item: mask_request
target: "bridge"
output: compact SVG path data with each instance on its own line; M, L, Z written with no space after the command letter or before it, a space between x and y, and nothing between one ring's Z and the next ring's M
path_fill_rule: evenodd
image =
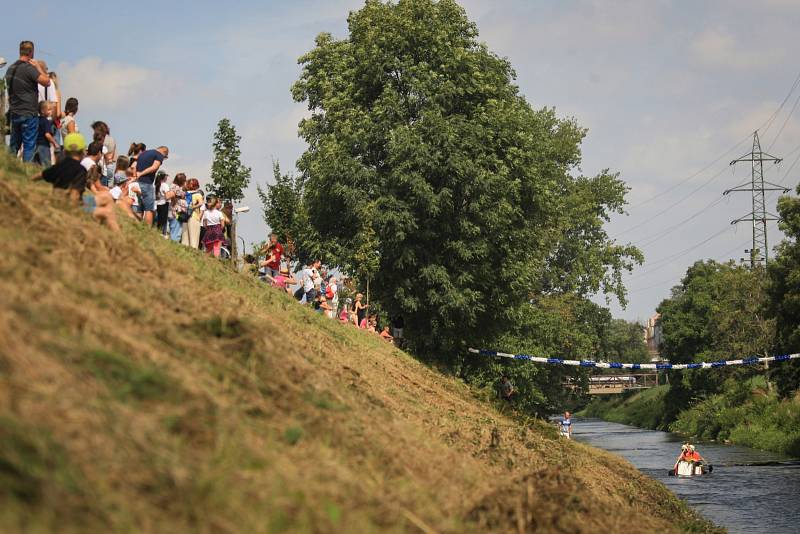
M632 390L642 390L651 388L659 385L659 373L655 372L649 373L630 373L622 375L594 375L589 377L588 395L594 395L619 394ZM562 384L565 388L574 389L579 386L571 378Z

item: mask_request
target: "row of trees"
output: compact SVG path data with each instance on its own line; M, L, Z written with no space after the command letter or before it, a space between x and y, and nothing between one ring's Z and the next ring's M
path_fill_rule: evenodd
M630 339L631 327L612 322L607 311L586 299L597 292L626 301L621 275L643 259L637 248L612 241L602 227L611 215L622 212L628 187L608 169L592 177L580 174L581 143L587 132L572 119L559 118L551 108L534 109L519 91L511 64L479 42L477 28L454 0L401 0L395 3L368 0L363 8L350 14L346 39L320 34L313 49L299 59L303 73L291 89L295 101L306 103L311 115L300 123L300 135L309 146L298 161L298 174L283 174L276 163L274 184L259 189L267 224L284 240L292 242L299 261L322 256L325 262L355 276L362 286L370 281L373 297L388 316L402 315L411 352L480 383L496 379L498 364L464 359L467 347L493 346L540 355L589 356L604 351L621 357L630 347L615 346L603 332L622 329ZM559 396L546 390L560 384L552 375L561 372L524 366L517 381L531 410L541 411Z
M737 265L732 262L722 264L712 261L699 261L689 268L681 283L672 290L672 295L658 306L663 330L662 357L674 362L708 361L796 352L800 343L800 199L786 196L779 199L778 208L781 218L781 228L787 237L777 248L777 256L766 268ZM740 366L720 369L714 372L672 373L661 426L666 427L684 410L700 400L724 391L764 371L759 367ZM800 387L800 366L795 361L773 365L767 373L770 383L781 397L789 397Z

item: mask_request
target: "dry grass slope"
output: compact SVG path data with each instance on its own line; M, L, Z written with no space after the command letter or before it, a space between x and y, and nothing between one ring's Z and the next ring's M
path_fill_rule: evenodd
M0 332L0 531L275 532L292 531L595 532L713 531L666 490L614 456L578 444L561 442L540 422L527 427L504 417L461 382L440 374L369 335L321 318L251 279L230 274L217 262L163 240L139 226L125 223L118 238L51 194L47 185L29 185L21 167L0 155L0 193L8 219L0 228L4 252L0 257ZM491 429L499 429L499 445L491 446Z

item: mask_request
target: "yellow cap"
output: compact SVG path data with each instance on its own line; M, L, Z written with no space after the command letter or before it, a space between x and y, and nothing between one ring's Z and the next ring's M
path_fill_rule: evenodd
M64 150L68 152L75 152L82 151L86 149L86 142L83 136L79 133L69 133L64 139L63 146L64 144Z

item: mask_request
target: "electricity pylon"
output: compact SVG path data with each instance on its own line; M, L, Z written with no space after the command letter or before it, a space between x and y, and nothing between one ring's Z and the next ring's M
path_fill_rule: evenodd
M764 162L780 163L782 159L773 156L762 151L757 130L753 135L753 144L752 151L735 160L731 161L730 166L742 162L751 162L751 181L731 189L724 191L723 196L733 192L751 192L752 198L752 211L747 215L732 221L731 224L748 221L752 223L752 247L749 252L750 254L751 268L762 262L767 263L769 254L767 234L767 221L779 220L779 217L770 213L766 210L765 191L779 191L786 193L789 189L764 180L764 173L763 166Z

